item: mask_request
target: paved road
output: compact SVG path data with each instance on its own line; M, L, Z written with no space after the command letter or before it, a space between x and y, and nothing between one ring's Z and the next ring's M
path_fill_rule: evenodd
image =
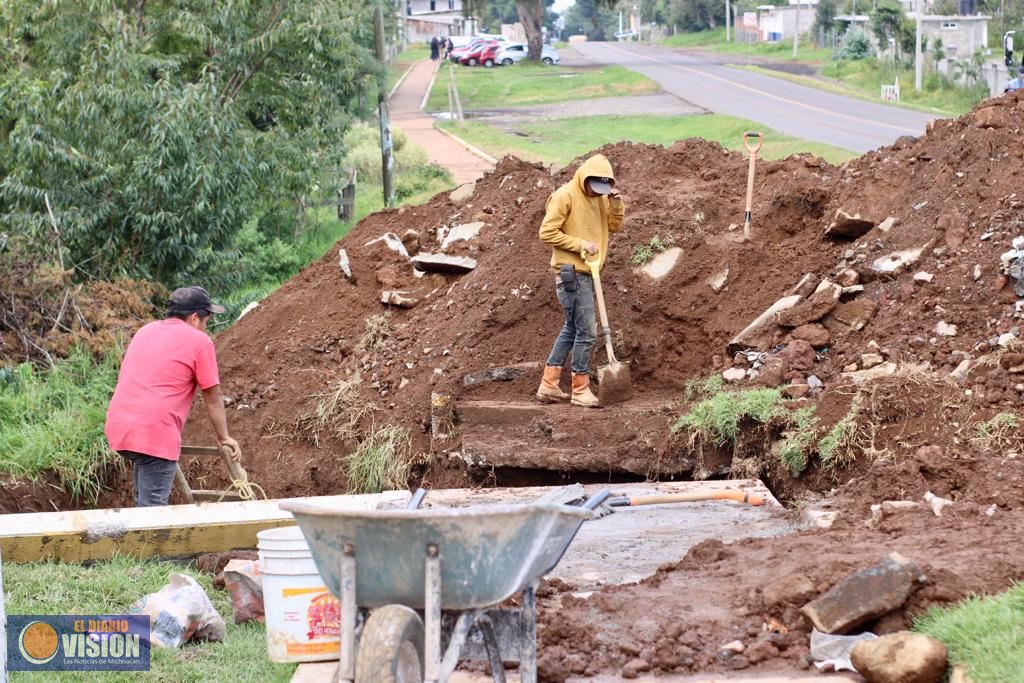
M792 136L830 144L861 153L889 144L902 135L922 135L932 115L898 107L837 95L762 74L712 63L692 54L682 54L669 49L644 45L594 42L574 46L588 59L595 62L621 65L659 82L664 90L710 111L750 119Z

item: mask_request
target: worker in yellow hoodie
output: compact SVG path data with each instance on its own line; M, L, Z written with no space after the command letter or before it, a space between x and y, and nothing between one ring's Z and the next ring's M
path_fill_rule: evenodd
M589 387L591 351L597 337L593 280L588 267L581 256L583 252L599 256L599 267L603 266L607 254L609 234L620 230L624 216L624 203L617 189L611 164L604 155L597 154L586 160L575 173L573 178L550 195L546 204L546 213L539 231L540 240L552 247L551 268L556 272L555 281L557 298L564 311L564 323L547 360L537 397L542 402L555 402L571 398L558 387L563 365L571 352L572 387L571 404L589 408L598 406L598 400Z

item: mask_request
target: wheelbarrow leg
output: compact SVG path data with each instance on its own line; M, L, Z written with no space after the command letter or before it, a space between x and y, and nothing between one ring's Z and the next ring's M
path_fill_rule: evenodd
M536 605L536 597L537 583L535 582L524 588L521 613L520 665L519 670L521 683L537 683L537 637L536 622L537 618Z
M356 599L356 563L354 555L354 546L348 543L344 546L341 561L341 577L340 594L341 602L340 645L340 657L338 669L335 679L336 683L353 683L355 676L355 630L357 610Z
M425 683L443 683L441 675L441 570L439 552L437 544L428 544L425 565L425 609L424 613L425 631L425 646L424 650L425 666Z
M477 619L476 623L478 628L482 634L494 683L506 683L506 679L504 669L504 665L500 653L492 622L489 616L482 614Z
M441 664L439 679L446 682L457 666L462 649L466 642L470 630L479 614L479 610L464 612L460 614L451 633L448 647Z

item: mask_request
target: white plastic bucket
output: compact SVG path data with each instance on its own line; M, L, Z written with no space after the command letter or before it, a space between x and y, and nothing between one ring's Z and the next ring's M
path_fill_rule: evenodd
M340 646L339 632L340 608L338 600L330 594L318 572L303 534L297 525L266 530L257 533L260 568L262 574L267 646L270 659L278 663L335 660L339 658Z

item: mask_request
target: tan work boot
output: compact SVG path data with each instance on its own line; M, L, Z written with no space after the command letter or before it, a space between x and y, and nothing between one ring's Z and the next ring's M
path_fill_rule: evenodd
M542 380L536 394L537 399L546 403L550 403L568 400L570 398L568 394L564 392L559 388L559 384L562 368L553 366L546 365L544 369Z
M587 408L594 408L599 407L599 400L590 390L590 380L589 375L572 373L572 389L571 404Z

